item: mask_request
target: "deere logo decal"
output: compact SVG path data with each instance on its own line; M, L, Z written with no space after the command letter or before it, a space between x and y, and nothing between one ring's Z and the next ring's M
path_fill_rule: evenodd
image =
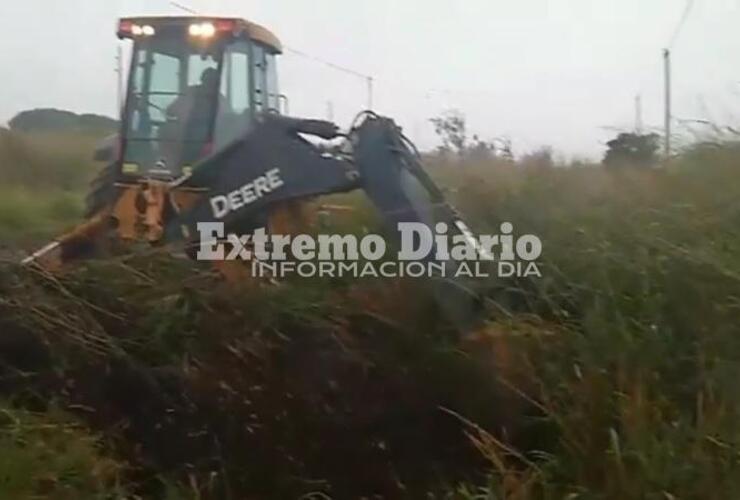
M270 193L282 187L284 183L280 175L280 169L276 168L267 172L263 175L251 181L240 188L225 195L220 195L212 197L210 201L214 217L217 219L222 219L230 213L255 202Z

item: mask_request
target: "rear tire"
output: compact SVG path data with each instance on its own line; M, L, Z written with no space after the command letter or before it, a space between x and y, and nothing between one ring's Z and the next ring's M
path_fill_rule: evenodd
M85 199L85 207L84 218L89 219L115 202L117 191L115 185L118 175L116 163L110 163L104 167L90 183L90 187Z

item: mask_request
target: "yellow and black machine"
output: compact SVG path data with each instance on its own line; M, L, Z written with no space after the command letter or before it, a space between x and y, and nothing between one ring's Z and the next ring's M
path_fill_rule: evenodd
M120 19L117 37L133 41L126 96L119 134L96 152L96 158L107 163L93 183L86 201L86 221L24 260L53 269L95 252L103 240L143 241L155 244L182 242L198 246L197 225L206 222L223 222L227 233L247 234L259 226L281 231L280 225L301 227L298 206L321 195L362 189L384 217L391 232L402 222L419 222L432 228L441 222L467 238L471 234L422 167L418 153L392 120L369 111L361 113L346 133L330 122L284 116L280 111L282 99L278 85L277 60L283 49L277 37L264 27L241 19L202 17L145 17ZM338 146L327 150L316 144L322 141L340 141Z

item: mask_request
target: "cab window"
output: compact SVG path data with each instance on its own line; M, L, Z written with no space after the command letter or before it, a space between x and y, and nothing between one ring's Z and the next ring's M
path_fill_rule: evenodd
M275 53L268 53L265 58L265 66L267 97L267 103L269 109L276 110L280 110L280 99L278 87L277 59Z
M252 57L253 55L253 71L254 93L254 98L255 108L258 113L264 110L266 105L266 94L265 90L266 86L265 69L265 51L262 45L255 43L253 46Z
M217 100L220 59L220 48L216 45L207 48L168 37L156 38L138 41L135 45L131 80L132 86L127 103L127 139L124 162L138 174L168 177L178 177L183 165L192 165L207 148L214 112L214 104Z
M255 107L257 111L274 110L279 110L279 96L277 72L276 56L272 51L261 44L255 43L253 47L254 71L254 84L255 88L254 95Z
M222 97L219 101L214 138L214 145L217 150L244 135L248 128L251 116L250 101L250 60L249 43L245 41L238 41L228 46L224 54L221 81L221 93Z

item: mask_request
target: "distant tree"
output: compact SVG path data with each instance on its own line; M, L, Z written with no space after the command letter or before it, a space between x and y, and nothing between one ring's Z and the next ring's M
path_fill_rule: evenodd
M442 142L440 149L440 153L452 153L456 155L460 158L475 160L487 160L496 157L497 149L495 142L483 140L477 135L473 135L472 139L468 139L467 125L465 117L459 110L451 110L446 112L441 116L430 120L434 126L436 134L438 135Z
M443 152L451 152L461 154L464 152L467 144L467 129L466 120L463 114L457 110L446 111L442 116L430 119L435 129L435 133L439 136L442 141L442 148Z
M511 139L508 137L500 137L494 140L498 144L497 151L497 155L501 158L508 161L513 162L514 158L513 147Z
M603 164L608 167L648 167L653 165L658 162L659 138L658 134L648 134L620 133L617 137L607 143L608 149L603 160Z
M52 131L77 128L78 118L76 114L68 111L53 109L36 109L34 110L24 111L19 113L8 122L11 130L24 132L45 131Z
M105 116L94 114L81 114L78 118L79 128L87 130L97 130L116 131L118 128L118 121Z
M25 132L59 132L70 131L94 134L110 134L118 129L118 121L101 115L87 114L79 115L69 111L54 109L33 109L35 110L24 111L19 113L9 121L10 130Z
M465 147L464 154L466 158L476 161L489 160L497 156L497 148L494 142L480 139L478 135L474 135L472 141Z

